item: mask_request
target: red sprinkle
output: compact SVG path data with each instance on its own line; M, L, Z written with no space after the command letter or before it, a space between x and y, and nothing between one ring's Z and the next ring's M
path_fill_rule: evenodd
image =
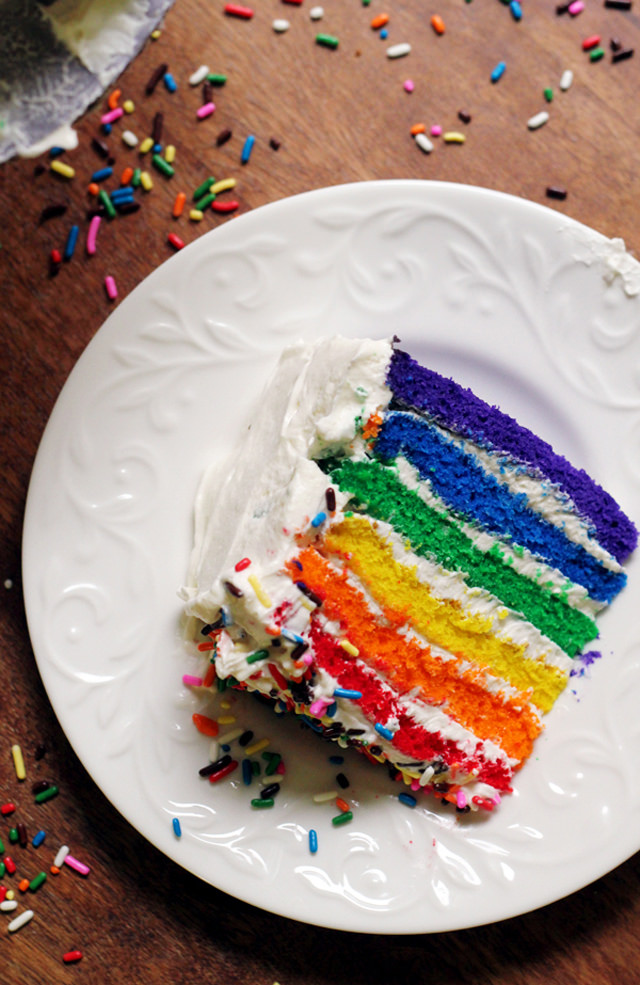
M254 10L250 8L235 4L227 3L224 8L225 14L238 17L244 19L251 19L254 14Z
M582 49L586 51L591 49L599 45L601 41L601 37L598 35L593 35L586 38L582 41Z
M250 558L245 557L236 563L235 570L239 572L245 569L250 566L251 562Z
M238 761L232 760L226 766L214 773L210 774L209 781L212 783L224 778L234 771L238 766Z
M0 806L0 812L2 815L6 815L10 814L14 812L16 808L14 802L8 802Z
M212 210L221 213L229 213L235 211L239 206L239 202L235 200L227 201L221 201L216 199L211 204Z
M72 950L62 955L62 961L65 963L72 963L77 962L81 960L83 956L82 952L79 950Z
M167 238L169 243L177 250L184 248L185 244L183 240L174 232L169 233Z
M10 856L5 856L4 861L6 867L6 871L11 875L15 874L16 870L16 866L14 862Z

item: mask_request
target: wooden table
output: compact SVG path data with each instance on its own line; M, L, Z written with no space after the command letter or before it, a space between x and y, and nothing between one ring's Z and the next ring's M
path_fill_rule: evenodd
M481 185L544 203L640 250L637 101L640 55L612 63L611 38L625 51L640 43L640 17L590 0L581 15L557 14L553 1L524 0L521 22L498 0L444 0L438 5L392 0L386 5L334 0L319 23L310 21L310 0L298 5L258 0L253 20L224 16L221 1L176 0L157 41L151 39L117 84L136 107L126 124L141 137L149 133L156 112L164 113L164 142L176 145L176 176L170 182L154 171L154 187L137 213L103 224L97 255L85 255L87 212L95 201L86 191L87 177L103 163L92 146L105 105L94 106L78 123L79 148L61 158L72 163L77 175L71 182L48 173L49 158L11 161L0 168L2 347L2 580L2 730L4 750L0 756L0 802L13 800L32 834L38 819L28 787L35 778L52 777L62 792L48 807L49 842L71 841L92 866L90 878L51 878L37 897L37 920L11 938L0 932L2 980L28 985L89 981L93 983L195 981L272 985L409 981L487 985L557 983L635 985L640 979L640 854L568 899L499 924L443 935L384 939L317 929L259 911L199 882L146 843L110 805L74 755L47 700L31 651L21 595L20 546L22 516L31 467L47 418L71 368L111 309L173 251L166 238L172 230L188 242L234 216L208 213L200 223L170 217L176 190L192 191L207 174L237 178L238 214L295 193L337 183L399 177L435 179ZM190 75L202 62L228 78L215 92L216 114L200 123L194 118L201 94L187 84ZM409 129L418 122L464 133L465 144L444 144L441 136L428 156L415 145ZM80 242L72 259L50 276L49 253L63 248L71 224L80 225ZM160 62L168 62L179 88L171 95L160 82L153 95L145 95L146 82ZM21 787L14 775L9 748L14 742L23 748L29 777ZM114 136L108 139L117 173L137 157ZM604 56L597 61L581 48L583 38L601 34ZM414 45L409 58L387 59L386 45L407 40ZM391 15L386 43L369 23L383 8ZM57 202L68 205L65 215L39 224L42 209ZM527 127L528 118L547 108L550 122L534 132ZM106 273L116 278L119 300L110 303L103 288ZM241 166L240 155L246 134L257 137L250 161ZM79 965L63 965L62 954L75 946L85 953ZM313 42L319 30L340 38L335 50ZM445 19L446 32L438 36L428 21L436 11ZM277 35L271 27L275 16L289 19L290 31ZM574 74L573 86L561 93L559 79L568 67ZM490 74L499 61L507 63L503 78L492 84ZM546 198L549 185L566 189L566 200ZM215 137L227 127L233 137L218 148ZM47 756L36 763L33 750L42 742ZM2 819L0 835L6 843L9 819Z

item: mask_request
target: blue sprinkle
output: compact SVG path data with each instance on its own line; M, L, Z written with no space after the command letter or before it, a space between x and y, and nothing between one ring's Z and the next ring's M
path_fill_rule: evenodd
M394 733L380 723L375 723L374 727L376 732L389 741L392 741Z
M522 11L520 3L516 0L511 0L509 5L513 17L516 21L520 21L522 18Z
M159 143L157 143L153 145L152 149L152 153L158 154L162 152L162 145Z
M104 123L106 124L102 124L102 131L105 135L109 135L112 131L112 124L108 123Z
M362 698L362 692L356 690L352 690L338 687L334 689L333 696L336 697L340 697L355 700Z
M180 821L176 816L172 820L173 829L176 837L179 838L181 837L181 828Z
M229 611L223 605L220 610L220 614L222 621L223 626L227 626L232 624L233 620Z
M172 74L168 72L166 72L163 78L165 86L168 91L172 93L177 90L177 84Z
M255 140L255 135L250 135L246 138L241 154L241 163L245 164L249 161Z
M398 800L402 803L411 808L415 807L417 803L416 799L413 795L404 792L398 795Z
M329 762L336 765L344 764L344 757L340 755L331 755L329 758Z
M498 81L502 76L506 69L506 64L503 60L496 65L491 74L491 82L494 83Z
M63 255L65 260L71 259L75 250L79 232L79 227L76 225L72 225L69 231Z
M320 511L311 521L311 526L317 528L327 519L327 515L325 511Z
M307 726L317 733L322 734L323 730L322 726L318 724L311 719L305 715L300 715L300 721Z
M58 146L50 148L49 155L51 158L55 158L59 156L64 152L65 148Z
M325 709L325 715L329 717L335 717L337 710L337 704L335 701Z
M388 36L388 31L386 28L382 28L380 32L379 36L381 40L386 40Z
M290 641L295 643L300 644L305 642L303 637L285 628L281 629L281 635L286 639Z
M314 829L309 829L309 849L311 853L316 853L318 848L318 844L317 833Z
M39 847L43 842L45 840L46 834L44 830L39 830L33 838L32 843L33 847Z
M220 746L220 748L223 752L227 753L230 751L231 747L229 744L225 743Z
M98 182L106 179L110 177L113 173L113 167L108 166L95 171L91 177L91 182Z
M123 188L113 190L110 194L111 201L115 203L126 201L132 201L134 197L134 188L125 185Z
M243 783L248 786L252 784L251 783L253 778L253 768L251 760L249 758L245 758L242 762L242 771Z

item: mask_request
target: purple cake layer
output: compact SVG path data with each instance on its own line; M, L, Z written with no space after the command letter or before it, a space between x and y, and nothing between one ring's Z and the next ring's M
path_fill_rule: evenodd
M563 457L557 454L550 445L496 407L490 405L456 382L422 366L405 352L394 348L386 382L392 391L395 404L424 412L438 423L486 448L501 452L541 473L570 497L579 513L595 530L599 541L621 564L637 546L638 531L611 496L584 471L577 469Z

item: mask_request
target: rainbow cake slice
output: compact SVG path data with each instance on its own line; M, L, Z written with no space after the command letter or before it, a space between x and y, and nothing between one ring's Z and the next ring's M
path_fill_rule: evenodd
M387 765L393 775L464 810L493 809L532 750L546 714L567 684L574 657L587 649L598 634L595 619L625 585L624 561L636 546L637 530L611 497L586 474L555 453L549 444L465 388L423 367L391 342L334 338L286 349L245 438L230 462L212 467L202 482L196 506L196 535L183 599L190 626L215 642L212 659L217 677L231 685L268 696L279 711L293 711L316 731Z

